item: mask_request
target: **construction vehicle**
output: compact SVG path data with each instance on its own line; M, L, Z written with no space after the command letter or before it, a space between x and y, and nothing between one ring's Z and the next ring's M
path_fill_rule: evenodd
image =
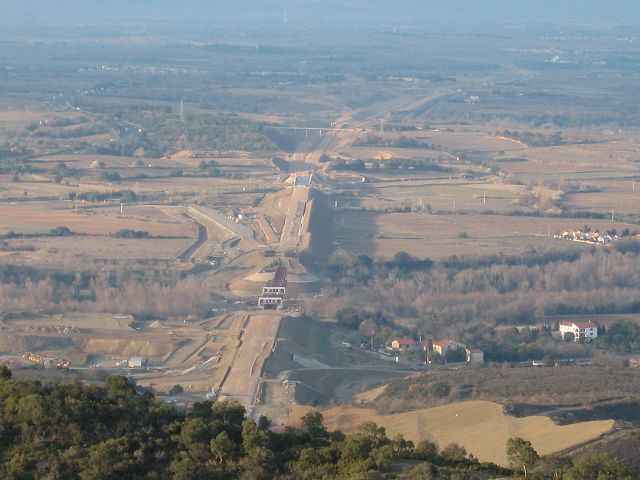
M61 359L57 362L56 367L58 369L67 370L71 367L71 363L69 360L63 359Z
M69 369L71 365L70 361L65 359L61 359L49 357L44 357L41 355L30 352L27 352L22 355L22 359L26 361L30 362L41 368L53 368L54 365L58 369Z

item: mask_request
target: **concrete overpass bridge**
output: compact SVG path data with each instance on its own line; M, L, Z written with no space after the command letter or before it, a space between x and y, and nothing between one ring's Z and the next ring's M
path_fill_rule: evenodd
M308 136L314 133L318 133L319 135L332 134L336 134L345 132L354 133L366 133L368 130L364 128L338 127L317 127L313 126L309 127L303 127L283 126L273 125L269 125L265 128L288 131L294 131L305 132L305 136Z

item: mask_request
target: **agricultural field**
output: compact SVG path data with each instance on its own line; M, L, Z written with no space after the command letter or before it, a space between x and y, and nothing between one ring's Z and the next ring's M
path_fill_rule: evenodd
M144 261L155 260L172 262L193 243L197 235L195 223L187 217L170 212L166 215L159 208L140 206L126 206L124 217L117 206L79 207L72 202L31 202L1 205L0 235L4 235L4 262L21 262L32 265L65 266L76 264L88 266L97 261L112 260L118 262L136 260ZM125 238L122 232L146 232L147 238ZM63 228L69 229L70 233L64 235L51 233Z
M570 181L578 181L587 183L603 181L631 179L638 174L637 158L640 147L635 141L618 142L613 141L603 143L553 146L549 147L530 148L517 152L517 157L527 161L501 162L500 167L516 179L525 182L536 182L549 181L553 182Z
M519 437L531 441L535 449L542 455L553 454L574 446L599 438L613 428L614 422L610 420L583 422L562 426L555 425L550 418L536 416L520 418L511 417L505 414L501 405L491 402L471 401L392 415L380 415L371 409L352 407L335 407L321 412L329 430L354 431L361 423L374 422L385 428L389 436L402 435L407 439L416 442L427 439L435 442L442 448L452 443L457 443L482 461L493 462L507 466L505 446L508 438ZM293 418L300 418L308 408L294 409Z
M635 177L627 179L611 180L601 180L597 181L591 191L571 193L567 195L566 200L567 206L578 211L582 210L585 211L598 212L609 214L613 213L619 215L632 215L637 214L637 207L640 200L640 185ZM587 186L591 182L586 182Z
M43 202L39 203L4 204L0 206L1 211L0 220L0 234L5 234L10 231L29 234L45 233L50 229L61 226L66 226L74 233L86 235L111 235L122 229L142 230L147 231L150 235L160 237L191 237L194 233L193 228L188 219L168 216L158 209L152 207L138 206L126 206L122 216L119 206L96 206L96 208L74 208L74 202Z
M59 118L72 119L80 117L81 114L74 112L67 112L63 113L43 111L25 110L21 111L17 110L0 110L0 132L4 130L18 129L23 128L32 123L37 123L41 121L50 120L54 118Z
M572 243L551 238L555 233L580 228L586 223L597 229L624 228L634 229L634 225L607 222L602 220L590 221L569 219L477 214L452 214L402 213L377 214L355 211L342 211L337 216L337 242L339 246L355 253L389 258L402 250L414 256L440 259L455 255L463 256L470 255L517 254L532 248L555 246L559 248L570 247Z
M516 201L525 188L520 185L516 185L499 182L473 182L461 180L445 180L419 179L413 177L376 179L375 184L375 193L362 199L361 204L364 208L373 209L384 209L391 206L408 205L414 209L425 209L430 208L434 210L449 211L507 212L514 210Z
M34 175L24 176L18 181L14 181L10 175L0 175L0 199L6 201L12 201L40 199L46 198L51 199L66 199L71 192L75 192L78 189L72 185L64 183L59 184L51 181L47 177ZM91 188L95 191L102 191L109 190L107 186L92 185Z
M43 265L60 266L77 264L81 265L90 265L96 261L115 260L119 262L156 260L173 262L180 253L188 247L190 241L179 239L166 239L154 240L154 248L149 250L149 240L123 239L108 238L91 236L76 237L71 241L66 238L55 238L14 241L9 243L10 247L29 249L34 248L33 252L12 253L12 261L19 260Z
M526 145L519 141L509 138L484 131L466 127L442 125L422 137L430 141L447 149L462 152L468 151L473 152L493 153L504 152L510 155L520 155L520 152L526 149Z

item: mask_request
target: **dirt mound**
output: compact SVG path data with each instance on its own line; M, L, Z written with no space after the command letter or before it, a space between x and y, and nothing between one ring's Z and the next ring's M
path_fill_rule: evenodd
M246 281L254 282L264 284L272 280L274 275L274 272L254 272L244 278L245 282Z
M186 149L184 150L180 150L172 154L167 156L166 158L170 160L191 160L193 157L193 151L191 150Z
M174 345L170 342L161 342L146 340L114 339L107 339L94 338L84 341L81 349L87 353L94 354L113 355L125 358L133 356L154 357L161 357L168 354L174 349Z

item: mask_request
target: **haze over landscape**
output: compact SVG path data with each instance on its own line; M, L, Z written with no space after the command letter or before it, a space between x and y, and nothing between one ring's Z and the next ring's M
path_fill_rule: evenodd
M13 480L176 479L632 480L640 477L640 152L640 5L630 1L576 1L254 0L221 1L115 0L2 0L0 16L0 478Z
M394 2L382 0L240 0L236 2L195 0L176 2L168 0L61 0L54 3L37 0L4 0L2 22L8 25L35 26L49 25L70 26L81 24L99 24L130 23L152 24L159 21L175 27L188 20L199 26L203 24L244 25L256 24L266 27L280 22L286 9L292 23L301 22L306 27L339 25L353 28L395 24L417 26L445 26L455 31L462 26L485 24L495 25L501 24L534 25L544 23L557 25L612 26L637 25L640 21L640 6L632 0L617 0L613 3L594 0L547 0L520 2L505 0L487 0L480 2L468 0L453 0L445 3L428 0L401 0Z

